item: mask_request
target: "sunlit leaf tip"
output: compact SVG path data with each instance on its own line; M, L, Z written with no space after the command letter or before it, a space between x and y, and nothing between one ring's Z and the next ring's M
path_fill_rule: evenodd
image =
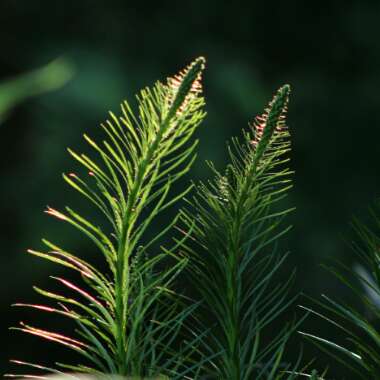
M251 143L256 149L257 160L261 157L275 131L282 131L285 126L285 121L290 92L290 86L286 84L278 89L278 91L270 102L262 115L256 117L253 124L254 138Z
M178 74L173 77L168 78L168 86L172 91L171 98L169 102L170 106L170 110L168 116L168 120L176 113L181 112L185 107L189 99L198 95L202 92L202 88L201 81L202 73L205 68L206 61L204 57L199 57Z

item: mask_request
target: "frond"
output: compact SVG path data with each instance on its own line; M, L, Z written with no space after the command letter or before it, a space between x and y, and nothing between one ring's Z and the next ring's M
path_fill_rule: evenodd
M285 123L285 118L289 94L289 85L280 88L262 116L257 118L249 130L243 132L243 141L234 138L229 149L230 163L222 173L209 164L215 176L213 181L199 184L196 195L189 202L189 207L182 211L182 232L191 237L182 246L182 256L189 260L186 270L192 285L203 305L199 320L211 329L211 334L208 343L212 351L220 353L209 369L213 374L211 378L236 379L277 379L285 376L282 360L283 349L292 328L282 332L267 345L261 344L263 331L289 306L292 300L287 300L289 283L274 285L273 279L286 257L276 251L276 242L290 228L282 225L282 220L290 210L276 210L277 205L291 186L290 171L286 166L287 154L290 150L289 133Z
M194 160L197 141L193 141L193 134L205 115L200 81L205 62L203 58L199 58L165 84L157 82L153 88L146 88L137 96L138 112L134 112L126 101L121 106L121 117L110 113L110 118L102 126L105 138L102 142L97 142L88 136L83 136L94 152L93 158L69 149L70 154L82 167L87 174L83 175L74 173L64 174L63 179L96 208L104 217L105 223L101 227L94 224L91 219L68 207L62 212L48 206L46 213L72 226L93 244L94 249L103 257L105 265L101 268L95 268L88 259L83 259L47 240L42 240L48 251L28 250L31 254L68 268L80 274L83 286L59 277L52 277L63 289L61 294L35 287L36 291L47 299L56 302L56 306L19 303L14 306L31 308L40 311L58 314L75 321L77 329L72 337L23 323L16 329L62 345L76 352L84 361L76 365L60 363L61 369L87 373L105 373L135 376L181 375L178 369L188 353L171 351L165 348L166 342L176 337L182 323L194 308L178 308L180 297L171 288L174 280L186 263L186 259L178 260L171 266L163 267L162 263L170 256L175 257L171 251L151 252L152 247L156 248L156 242L171 229L176 219L171 222L152 238L149 229L157 216L188 193L190 186L179 194L172 193L172 185L188 171ZM49 369L38 364L30 364L31 369ZM19 364L28 362L14 361Z

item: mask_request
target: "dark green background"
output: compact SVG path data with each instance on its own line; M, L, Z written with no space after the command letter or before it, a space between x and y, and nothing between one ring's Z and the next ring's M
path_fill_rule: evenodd
M221 168L226 159L225 140L239 133L263 108L277 87L288 82L293 88L289 116L289 124L293 140L292 167L295 171L295 184L287 203L298 207L291 218L295 228L283 243L283 249L293 252L287 269L298 266L297 289L315 295L324 293L349 302L351 296L318 266L335 257L351 264L352 256L342 239L351 235L348 225L353 214L366 216L366 209L379 195L378 163L380 128L380 1L264 1L232 2L195 0L187 2L153 1L149 2L69 0L59 1L0 0L0 81L40 66L62 54L71 59L76 68L75 77L62 89L27 102L17 108L0 127L1 213L0 240L1 244L0 289L1 343L0 368L2 372L10 370L7 360L14 357L26 359L64 357L54 345L44 345L36 339L9 332L7 328L21 319L45 320L23 310L12 310L9 305L16 301L29 301L36 298L31 291L31 284L49 285L48 275L55 273L58 268L23 254L27 247L39 248L40 237L48 235L53 241L66 242L83 254L92 254L86 242L59 223L49 220L41 211L47 206L80 205L80 199L63 184L59 174L75 166L65 151L67 146L83 148L82 133L97 134L98 125L106 118L108 110L118 111L120 101L133 95L139 89L176 72L198 55L204 55L208 62L204 80L208 116L198 133L201 140L198 160L193 172L193 178L203 178L208 175L204 160L211 159ZM312 319L304 329L332 339L336 333ZM342 372L330 361L334 378L342 378ZM307 358L316 354L312 349L306 348ZM316 365L322 366L327 363L321 356ZM297 354L298 343L288 349Z

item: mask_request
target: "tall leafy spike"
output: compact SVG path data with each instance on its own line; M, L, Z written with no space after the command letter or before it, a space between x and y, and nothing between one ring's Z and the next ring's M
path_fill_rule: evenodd
M287 256L276 253L275 243L290 227L281 227L281 222L290 210L274 210L279 200L283 198L290 187L290 171L285 165L290 148L289 135L285 120L290 88L286 85L279 89L262 116L257 117L251 129L244 133L244 142L234 139L229 149L230 162L222 174L210 164L215 176L214 181L199 184L196 196L191 199L189 207L182 212L183 231L191 237L182 247L182 256L189 260L186 270L196 295L204 302L197 319L211 331L209 339L203 346L200 355L207 357L210 352L220 352L210 365L204 378L238 380L261 379L275 379L285 376L292 378L296 375L286 373L296 369L283 367L281 362L284 346L291 330L284 329L267 344L261 344L264 330L285 310L291 301L286 300L289 284L275 284L273 278Z
M84 134L85 139L95 152L95 158L69 150L70 154L89 172L86 180L74 173L64 174L63 179L102 213L107 223L101 227L71 208L59 211L49 207L47 213L71 225L92 242L95 248L104 258L107 270L95 268L87 259L83 259L47 240L43 240L48 252L29 250L31 254L71 269L80 274L84 284L79 287L75 282L58 277L51 277L56 283L72 295L53 292L35 287L36 292L55 302L56 306L19 303L15 305L57 314L75 321L77 325L76 336L72 337L23 323L15 329L62 345L78 353L84 362L76 365L57 363L61 369L93 374L106 373L133 376L148 376L169 375L173 378L185 378L180 372L182 362L188 355L189 348L175 351L166 348L168 341L177 335L184 320L194 308L179 308L179 298L171 289L172 282L185 265L186 260L176 261L172 266L162 265L162 261L174 253L169 249L157 253L157 242L175 223L176 218L151 239L149 232L153 220L162 212L189 192L190 186L179 194L173 194L172 185L188 171L194 159L197 142L191 140L194 132L204 117L200 82L205 60L201 57L165 84L157 82L152 89L146 88L137 96L138 114L133 113L127 101L121 105L122 114L119 118L110 112L110 118L102 125L105 135L104 141L100 144ZM24 366L56 373L61 371L36 364L19 361L14 362ZM157 271L158 264L162 270Z

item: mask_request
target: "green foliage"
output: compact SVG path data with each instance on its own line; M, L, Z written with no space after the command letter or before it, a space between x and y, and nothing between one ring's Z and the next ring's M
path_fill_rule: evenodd
M286 165L290 148L289 133L285 123L285 119L290 89L287 85L280 89L261 117L257 117L253 126L243 134L243 143L235 138L229 148L230 163L222 174L209 164L216 178L206 184L200 184L187 209L182 212L183 230L191 235L189 242L182 245L182 256L189 260L186 270L192 286L196 289L198 299L204 301L197 317L202 327L210 330L210 337L200 348L202 357L214 352L220 353L210 364L208 378L233 380L294 378L283 371L290 369L281 363L284 348L292 329L287 326L270 342L262 343L265 329L293 302L286 298L293 273L286 284L275 282L275 275L288 255L277 252L275 242L290 229L281 223L290 210L276 210L277 203L286 196L287 190L291 187L290 172Z
M104 221L100 227L95 216L87 217L68 207L62 212L48 206L46 213L70 225L93 243L93 247L102 257L104 264L102 268L43 238L47 251L29 250L30 254L70 269L78 274L82 284L56 276L51 278L65 291L59 292L34 287L35 291L51 301L55 301L54 305L19 303L14 305L64 316L76 323L75 335L68 335L23 323L14 329L57 343L77 353L82 360L79 364L57 363L55 368L14 359L15 364L60 375L68 371L99 376L120 375L127 378L214 379L242 380L259 379L292 379L298 376L299 360L294 366L283 362L285 346L295 327L294 323L285 323L281 329L267 337L268 331L295 299L288 296L294 272L285 283L277 282L277 275L287 256L278 249L277 242L291 228L282 222L292 209L282 209L279 204L291 187L290 171L287 165L290 148L290 137L285 121L290 90L288 85L281 87L264 112L243 135L242 142L235 137L228 148L230 161L222 174L210 164L215 180L197 185L187 208L179 211L174 218L157 232L152 225L164 211L186 196L193 187L189 185L177 194L172 185L188 172L194 160L197 141L193 139L194 132L204 118L201 77L205 62L199 57L183 71L163 84L158 81L152 89L146 88L137 96L138 112L133 112L127 101L122 104L122 116L113 115L102 126L105 137L101 144L84 134L85 140L95 153L94 157L68 150L86 175L71 173L63 175L64 180L98 211ZM190 298L175 291L177 276L188 280L196 294ZM172 246L159 247L166 236L173 232L175 225L183 234L171 241Z
M43 238L47 251L29 250L30 254L74 271L81 283L56 276L51 277L63 291L52 291L34 287L35 291L55 305L20 303L14 305L66 317L77 325L72 336L22 322L13 329L59 344L76 353L83 360L76 364L57 362L54 367L18 360L11 360L17 365L54 374L52 378L67 377L73 378L178 379L221 379L236 380L297 378L324 379L328 371L305 373L307 366L300 370L300 359L294 364L285 363L284 354L288 340L300 322L283 324L283 329L267 334L294 300L288 293L295 273L290 273L287 283L279 283L277 275L288 255L278 250L278 241L291 228L282 222L292 209L282 209L279 204L291 187L290 171L287 166L291 140L285 121L290 89L288 85L281 87L264 112L244 134L242 140L234 138L228 148L230 162L223 171L218 171L212 163L213 180L175 192L173 185L188 172L195 158L197 143L192 137L205 115L200 81L205 61L200 57L182 72L167 81L141 91L137 97L138 111L134 112L126 101L121 105L121 117L113 115L102 126L105 137L101 144L84 134L85 139L96 154L92 157L69 150L86 174L64 173L63 179L91 204L104 219L100 227L97 216L83 216L67 206L63 212L47 207L46 213L70 225L90 240L105 262L102 268ZM349 288L366 309L365 313L324 295L322 300L313 300L320 310L303 308L337 327L346 334L347 345L320 336L301 332L304 336L345 366L359 379L380 379L380 334L373 320L380 318L380 238L378 233L355 219L354 228L361 241L351 244L360 263L353 268L341 263L327 269ZM24 99L62 86L72 76L72 67L64 60L56 60L45 67L0 85L0 122L12 108ZM155 222L162 213L189 194L192 189L196 192L187 200L188 206L177 213L174 218L157 232ZM176 292L177 277L189 280L191 298ZM174 232L175 227L182 232L181 238L174 239L172 246L159 247L163 240ZM5 375L9 377L46 378L34 374ZM372 212L377 230L380 226L378 213Z
M342 263L338 263L331 267L325 266L341 283L348 287L353 297L360 301L365 309L366 313L346 304L336 301L325 295L322 296L322 301L314 300L320 310L303 308L339 328L344 333L347 343L346 347L338 344L332 339L323 338L321 334L316 336L308 333L301 333L319 347L322 351L326 352L349 369L358 379L380 379L380 335L374 321L380 319L380 250L380 236L378 232L380 225L380 219L378 211L371 210L376 230L371 229L357 219L354 220L353 227L359 239L351 244L359 263L352 268Z
M15 363L60 374L61 369L94 374L107 373L134 376L148 376L169 375L173 378L185 378L180 368L192 345L175 350L167 346L176 336L186 316L191 313L195 306L178 309L182 299L171 290L171 284L186 263L186 259L175 261L174 265L162 267L163 260L173 255L171 248L151 254L156 242L172 228L175 219L156 236L149 240L149 228L156 217L191 190L189 185L181 194L171 194L172 185L188 171L195 157L194 151L198 141L189 141L204 116L200 81L204 63L204 58L198 58L185 70L164 84L157 82L153 89L145 88L138 97L138 114L134 114L126 102L122 104L122 115L118 118L111 113L111 118L102 126L106 137L102 145L83 135L96 154L95 159L68 149L71 154L88 172L88 179L82 179L79 175L72 173L63 176L66 182L97 208L109 225L99 227L69 207L63 212L48 207L47 213L71 225L91 241L107 265L107 270L95 268L91 263L46 240L47 252L28 250L31 254L79 272L83 281L83 288L61 277L52 277L60 285L76 295L75 298L35 287L37 292L49 299L57 301L57 306L15 304L65 316L77 323L76 338L22 323L16 329L58 343L78 353L86 361L76 365L57 363L59 370L21 361Z

